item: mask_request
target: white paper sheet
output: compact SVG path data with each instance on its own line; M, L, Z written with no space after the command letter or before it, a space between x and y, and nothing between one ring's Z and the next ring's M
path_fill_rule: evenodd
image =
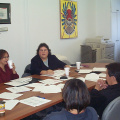
M105 73L101 73L100 72L99 77L106 77L106 74Z
M92 69L80 69L78 73L88 73L92 72Z
M3 84L14 86L18 86L23 85L29 83L32 79L32 77L27 77L29 78L21 78L13 80L12 80L9 82Z
M5 110L12 110L19 102L19 100L4 100L5 102Z
M65 84L59 84L55 86L59 87L60 89L64 89L63 88Z
M79 79L83 81L84 82L85 82L85 78L81 77L79 77L75 79Z
M14 99L23 95L24 94L19 94L6 92L4 92L0 94L0 98L7 99Z
M49 84L50 85L62 82L63 81L51 79L45 79L47 80L38 81L44 84Z
M52 100L45 99L38 97L35 96L27 98L19 101L22 103L33 107L39 106L46 103L51 101Z
M24 92L32 90L33 89L28 88L24 86L19 86L21 87L13 87L5 88L8 90L14 93Z
M99 80L99 75L95 73L89 73L91 74L87 74L85 78L87 80L97 82L98 78Z
M57 93L61 92L61 88L57 87L59 86L53 85L49 85L51 86L43 86L45 87L41 86L43 87L41 90L42 93Z
M50 85L48 86L44 86L36 87L32 90L35 91L33 92L38 91L42 93L57 93L61 92L61 88L55 85Z
M102 67L98 68L100 67L95 67L94 66L93 71L106 71L106 68Z

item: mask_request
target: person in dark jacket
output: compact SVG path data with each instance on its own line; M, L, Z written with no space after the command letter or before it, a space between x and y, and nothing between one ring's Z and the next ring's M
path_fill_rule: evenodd
M43 120L98 120L98 116L96 112L93 107L88 107L90 100L90 98L88 90L84 82L78 79L71 79L66 82L62 92L63 99L66 105L66 109L62 109L62 111L58 112L53 112L45 117Z
M53 70L60 68L62 68L62 69L66 66L67 66L64 62L60 61L55 55L51 55L51 51L46 43L41 43L38 47L37 51L37 55L32 58L31 63L31 74L38 74L38 75L42 74L40 75L49 74L51 75L55 73L54 72Z
M106 71L106 81L100 80L98 80L95 87L90 93L91 97L91 101L90 106L92 106L96 110L100 117L101 119L102 115L102 114L104 110L110 102L114 100L116 98L120 96L120 63L111 63L107 65L106 66L107 70ZM107 80L107 84L106 82Z

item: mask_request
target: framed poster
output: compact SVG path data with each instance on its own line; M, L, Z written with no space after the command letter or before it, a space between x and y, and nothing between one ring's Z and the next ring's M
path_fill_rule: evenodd
M10 5L9 3L0 3L0 24L10 24L11 22L11 18Z
M60 32L61 36L60 34L61 39L68 38L74 38L78 37L77 24L77 2L74 1L62 0L60 2L60 27L61 25L60 29L62 30L60 30L61 34Z

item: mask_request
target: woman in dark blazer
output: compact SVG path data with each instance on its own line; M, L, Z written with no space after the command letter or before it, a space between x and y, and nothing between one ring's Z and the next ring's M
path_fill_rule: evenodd
M32 76L34 74L42 75L47 74L51 75L54 74L54 71L52 71L59 68L63 68L62 69L66 66L67 66L64 62L60 61L55 55L51 55L51 51L46 43L41 43L38 47L37 51L37 55L32 58L31 63L31 72Z

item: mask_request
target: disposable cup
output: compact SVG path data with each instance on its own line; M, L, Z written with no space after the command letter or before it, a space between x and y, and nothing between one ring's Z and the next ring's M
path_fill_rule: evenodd
M11 70L13 68L12 63L13 63L12 60L8 60L8 65Z
M76 62L77 71L78 70L80 70L80 66L81 62Z
M68 67L66 67L64 68L66 76L68 77L69 76L69 72L70 68Z

